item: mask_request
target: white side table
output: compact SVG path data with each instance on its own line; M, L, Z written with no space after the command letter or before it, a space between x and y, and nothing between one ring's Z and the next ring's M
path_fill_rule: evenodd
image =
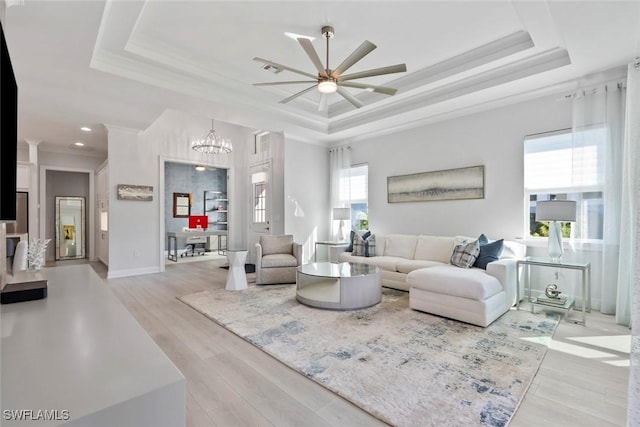
M317 241L316 243L315 241L314 256L314 262L317 262L317 257L318 245L328 246L327 247L327 251L329 246L336 246L345 247L349 246L349 242L329 241ZM337 263L339 261L337 260L333 260L329 259L328 261Z
M532 297L531 286L529 279L530 268L533 266L563 269L580 270L582 274L582 278L581 283L582 287L581 300L581 320L564 317L569 321L577 324L586 325L586 312L591 312L591 267L589 262L559 261L554 261L548 258L541 258L527 257L524 259L518 260L516 265L517 299L516 309L520 308L520 266L526 267L525 293L527 301L530 303L532 313L535 306L559 309L565 310L567 312L573 308L575 311L574 298L569 299L566 304L557 307L537 302L537 299Z
M248 251L243 249L244 250L227 250L226 254L229 264L229 270L226 283L226 290L242 290L248 288L245 270L245 263Z

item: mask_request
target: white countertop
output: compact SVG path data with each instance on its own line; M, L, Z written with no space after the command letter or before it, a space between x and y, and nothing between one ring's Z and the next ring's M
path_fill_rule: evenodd
M115 296L108 287L87 264L43 269L42 273L48 280L48 295L45 299L0 306L1 340L1 386L2 425L29 425L46 426L61 425L61 421L10 422L4 418L4 409L56 410L69 410L72 422L86 416L86 421L77 425L104 425L91 420L90 415L118 404L163 390L184 391L184 377ZM176 404L178 422L181 408L184 417L184 399L180 403L179 394Z

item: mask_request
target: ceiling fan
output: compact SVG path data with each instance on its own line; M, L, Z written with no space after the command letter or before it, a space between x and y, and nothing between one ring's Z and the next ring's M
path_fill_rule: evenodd
M327 95L336 92L357 108L361 108L364 104L344 88L350 88L363 89L387 95L394 95L398 89L355 82L351 80L401 72L406 72L406 64L399 64L348 74L342 74L376 48L374 44L366 40L339 65L333 71L329 66L329 39L334 36L334 30L332 26L323 26L321 30L322 35L326 40L326 66L323 65L309 38L296 38L318 71L317 75L309 73L261 58L255 56L254 60L277 68L306 76L314 80L255 83L256 86L261 86L314 83L313 85L280 101L280 103L287 103L315 88L321 93L319 111L327 111L328 106Z

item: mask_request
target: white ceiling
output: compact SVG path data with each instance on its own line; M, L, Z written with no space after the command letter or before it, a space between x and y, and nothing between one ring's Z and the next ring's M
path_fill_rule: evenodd
M285 1L281 2L259 1L51 1L13 1L19 5L7 7L4 27L19 87L19 140L40 141L44 150L67 150L74 141L85 141L88 154L104 155L106 151L106 124L144 130L168 107L253 128L284 131L288 137L314 143L330 143L360 139L488 107L571 89L579 78L623 66L640 54L640 2L476 1L463 2L405 1ZM335 67L366 39L379 46L350 69L349 73L406 62L408 72L358 80L400 89L393 97L349 88L366 106L357 110L337 94L329 95L329 113L318 113L319 94L314 90L284 105L278 102L308 86L304 85L255 86L251 83L305 79L287 70L275 75L251 59L257 56L314 74L315 68L298 43L284 35L285 31L317 37L312 43L324 63L326 45L319 28L330 23L336 30L330 44L330 63ZM95 129L89 134L78 130L82 125Z

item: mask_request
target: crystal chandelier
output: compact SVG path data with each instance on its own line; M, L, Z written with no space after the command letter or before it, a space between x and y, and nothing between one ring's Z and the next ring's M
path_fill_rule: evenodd
M191 148L196 151L208 154L229 154L232 150L231 138L224 138L216 134L213 124L213 118L211 129L205 137L198 139L192 139L191 144Z

